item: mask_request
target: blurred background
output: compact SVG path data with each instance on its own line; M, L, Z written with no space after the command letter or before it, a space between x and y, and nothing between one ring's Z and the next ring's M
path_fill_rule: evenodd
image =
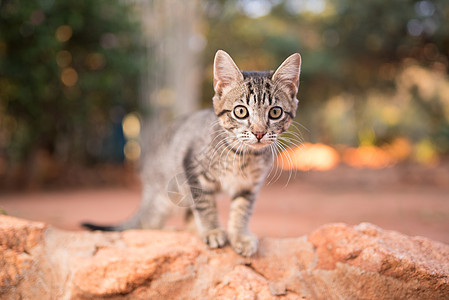
M329 206L329 219L311 218L310 228L320 222L336 221L357 222L366 220L411 234L422 234L449 242L449 129L449 2L442 0L366 0L236 0L230 1L184 0L0 0L0 207L8 213L33 218L32 212L24 212L33 203L44 203L48 191L65 190L57 198L81 187L95 190L95 200L118 196L133 199L128 205L131 212L140 195L138 175L139 158L145 150L145 133L183 115L202 108L211 107L213 57L218 48L227 51L242 70L275 69L291 53L300 52L303 59L300 89L296 131L305 141L302 147L293 146L280 157L278 164L285 172L274 169L273 186L289 198L283 205L288 212L294 204L299 208L281 235L297 234L310 229L301 225L301 218L306 219L304 204L296 199L311 196L309 213ZM74 223L62 223L61 211L69 201L46 219L44 210L39 213L34 209L34 218L52 221L62 227L75 228ZM99 187L122 188L123 194L98 192ZM340 196L341 215L331 215L339 211L333 198ZM352 219L349 212L358 207L364 211ZM89 192L72 199L91 199ZM262 199L272 199L267 191L262 191ZM325 201L314 209L314 199ZM276 235L279 231L265 231L259 232ZM396 208L382 207L386 205L399 204ZM301 230L292 231L289 224Z

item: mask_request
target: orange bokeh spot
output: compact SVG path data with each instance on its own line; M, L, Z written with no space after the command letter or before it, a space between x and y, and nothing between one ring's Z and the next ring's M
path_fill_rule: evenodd
M389 144L385 144L379 147L371 145L367 145L354 148L345 148L341 149L337 152L333 147L319 143L315 144L305 143L300 147L283 151L277 158L277 162L280 167L285 170L295 169L304 171L311 170L319 170L323 171L333 169L342 161L346 164L352 167L378 169L389 167L409 159L412 153L412 143L409 139L398 137Z
M395 163L391 156L386 151L381 148L374 146L362 146L358 148L347 148L343 153L342 158L345 163L353 167L362 168L366 168L379 169L391 166Z
M73 86L77 83L78 79L78 73L72 68L67 68L63 70L61 76L61 80L65 86L69 87Z
M327 145L321 144L320 143L316 144L304 143L302 146L294 149L289 149L281 153L278 157L277 161L281 168L287 170L292 169L296 169L305 171L310 170L329 170L337 166L340 160L338 152L333 148Z
M411 155L412 151L412 145L411 141L405 138L400 137L395 139L394 139L391 144L387 144L382 146L382 149L386 151L391 157L391 158L397 162L399 162L407 160Z
M55 34L56 38L59 42L65 42L69 40L72 36L73 32L71 27L68 25L63 25L58 27Z

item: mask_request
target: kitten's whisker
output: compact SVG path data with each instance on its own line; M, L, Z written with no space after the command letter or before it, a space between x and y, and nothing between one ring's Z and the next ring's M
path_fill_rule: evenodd
M296 132L291 131L287 131L283 136L292 136L298 138L300 140L304 140L303 136L300 134Z
M282 137L292 138L292 137L302 142L304 142L304 138L296 133L295 132L287 131L288 132L284 132L281 136Z
M242 171L242 164L241 160L243 155L245 155L245 143L241 141L240 143L239 150L240 151L238 157L239 157L239 161L237 162L239 166L239 170L242 175L245 176Z
M294 136L285 136L282 138L285 138L289 140L294 141L300 144L303 144L304 142L304 140Z
M276 154L276 167L275 172L273 176L273 183L278 181L276 180L278 180L280 176L282 171L280 170L279 169L278 159L280 154L280 153L276 146L274 149L274 150ZM282 161L282 165L283 163L283 157L281 157Z
M295 139L283 137L279 137L278 140L284 142L288 148L292 148L292 146L299 147L303 147L303 143L302 142Z
M210 158L209 169L210 170L211 165L214 161L213 159L218 152L222 149L223 149L221 153L217 163L218 167L217 169L219 170L221 165L221 157L223 153L226 149L227 143L227 141L230 141L234 138L230 137L227 137L225 138L217 144L216 149L214 149L214 152Z
M277 182L282 172L282 168L279 167L279 159L281 159L281 164L284 165L284 159L280 154L280 152L276 145L274 149L276 154L276 168L273 180L274 183Z
M289 147L289 149L292 149L291 145L292 146L293 144L296 148L303 149L307 147L302 144L296 144L292 142L292 141L288 139L290 138L286 138L282 137L284 138L279 138L280 145L283 141L283 143L286 143L285 147ZM296 178L296 175L298 170L292 166L292 168L294 171L294 178ZM289 156L290 160L291 160L290 152L286 151L285 150L285 154ZM286 139L287 139L287 141L283 140Z
M212 149L217 146L215 145L214 147L214 144L215 140L219 138L223 135L227 133L226 132L222 132L218 134L217 134L214 139L210 142L208 144L203 151L208 152L212 147ZM218 145L220 142L222 141L218 142Z
M285 155L288 160L289 166L289 177L287 182L285 186L287 186L290 180L292 175L293 163L293 162L290 156L287 152L286 146L285 148L280 142L278 145L282 150L281 155Z
M298 147L299 147L303 145L303 142L299 141L299 140L292 138L283 138L282 141L286 143L289 147L289 148Z
M228 141L233 140L229 137L226 137L224 138L215 145L214 148L217 149L219 148Z
M270 170L267 176L267 178L270 178L268 183L266 184L269 185L271 183L272 179L271 180L270 176L274 168L275 160L276 156L273 149L274 147L274 145L272 144L268 145L270 146L270 150L272 154L272 160Z
M228 141L232 141L233 139L229 137L228 137L220 141L220 142L216 148L211 158L211 162L212 161L216 153L217 153L222 149L223 149L218 160L220 161L222 153L226 150L228 143Z
M279 169L278 158L278 154L279 152L275 144L272 148L273 156L273 168L275 171L271 180L270 179L270 183L272 182L274 183L277 179L278 176L277 176Z
M240 161L240 157L241 158L239 155L239 168L241 173L244 178L246 178L246 174L243 172L242 165ZM243 164L245 164L245 153L247 149L247 146L244 142L243 144L244 148L243 149Z
M304 140L304 138L302 132L300 131L296 128L296 129L294 132L293 130L289 130L283 133L285 133L285 135L292 135L302 140ZM291 126L294 126L292 123Z
M217 139L223 135L225 135L228 133L224 132L220 132L220 133L216 135L214 139L209 143L209 145L213 145L213 144L215 141ZM219 132L218 130L217 132Z
M293 119L292 123L295 123L293 124L291 124L295 126L294 127L298 129L295 125L294 124L296 124L297 124L308 132L310 133L310 130L306 127L300 123L294 120ZM300 131L299 129L298 131Z
M273 175L273 179L271 180L275 180L276 176L277 176L278 168L278 152L277 148L276 143L274 143L273 148L273 154L274 152L273 159L273 167L275 171Z
M229 149L227 153L225 161L227 165L229 161L228 160L230 152L234 150L235 152L234 145L237 145L235 144L239 143L238 139L237 141L233 142L231 146L229 146Z
M221 146L215 149L214 150L213 154L212 155L209 160L210 160L208 169L210 170L211 167L214 162L215 164L214 158L217 153L222 149L225 148L225 144L222 144ZM218 167L220 163L219 159L217 163L218 165Z
M217 143L217 146L216 144L215 149L220 149L224 144L225 146L227 142L233 140L233 138L231 137L225 137L224 139Z
M235 150L234 154L233 163L232 165L234 169L235 167L235 161L236 155L240 157L239 150L240 148L243 144L240 140L238 146L239 147Z
M222 157L225 151L228 150L227 154L228 152L229 154L230 149L230 145L226 142L224 142L223 145L223 149L220 154L220 157L217 159L221 162L225 163L226 162L222 160ZM236 142L234 141L232 142L230 143L233 144Z
M219 166L221 169L222 167L224 171L226 171L228 167L227 156L228 158L229 153L231 150L232 145L236 144L235 143L235 142L236 141L232 142L231 146L226 143L224 144L224 148L221 152L219 159L218 157ZM222 160L222 157L224 153L227 149L228 150L225 161ZM223 179L222 176L219 176L220 183Z
M277 143L278 151L278 157L281 157L282 161L282 165L284 165L284 156L286 159L286 161L288 165L289 169L291 169L291 163L288 159L288 158L285 154L283 149L285 149L279 144L281 143ZM280 168L278 178L277 176L276 181L281 177L283 168Z
M211 160L213 156L213 154L216 150L216 149L220 147L220 143L221 143L227 138L225 138L214 145L215 138L216 139L220 137L220 135L224 134L225 133L222 133L220 134L214 138L212 142L211 142L205 147L201 153L204 154L212 155Z

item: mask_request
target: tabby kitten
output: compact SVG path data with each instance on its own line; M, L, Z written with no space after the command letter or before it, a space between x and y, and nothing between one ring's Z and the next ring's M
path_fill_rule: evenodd
M177 122L157 137L152 138L151 152L147 152L143 170L143 196L140 207L135 215L124 223L114 226L99 226L87 223L82 225L93 230L124 230L134 228L161 228L169 215L178 210L185 210L187 219L194 220L201 237L212 248L222 247L229 241L233 249L238 253L245 256L252 256L257 251L258 239L247 229L253 205L259 190L274 160L274 150L278 137L288 129L296 114L298 100L296 98L299 82L301 58L298 52L287 58L275 72L241 72L227 52L220 50L215 54L214 67L214 86L213 109L199 111ZM227 232L219 224L215 198L220 191L230 195L232 199Z

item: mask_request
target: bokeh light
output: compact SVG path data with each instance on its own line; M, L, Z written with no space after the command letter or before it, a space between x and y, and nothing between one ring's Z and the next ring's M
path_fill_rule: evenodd
M133 139L138 138L140 134L141 126L139 118L135 113L130 113L124 117L122 124L124 134L127 139Z
M86 60L85 62L87 67L91 70L95 70L94 71L103 69L106 63L106 61L104 55L100 53L91 53L87 55Z
M133 162L137 161L140 157L141 153L141 148L138 142L134 140L129 140L131 141L126 142L124 149L125 158L130 161Z
M65 42L69 40L72 36L72 28L68 25L63 25L59 27L58 27L55 34L56 38L59 42Z
M78 74L75 69L71 68L66 68L62 71L61 76L61 80L65 86L70 87L74 86L77 83L78 79Z
M140 140L141 125L140 118L137 113L129 113L123 118L122 123L122 127L123 133L127 141L123 149L126 160L131 161L129 162L134 162L138 161L141 155L141 147L139 142Z
M300 147L287 150L278 155L277 162L282 169L288 170L291 168L304 171L313 170L317 170L322 171L329 170L337 166L340 161L339 155L337 151L331 147L327 145L319 143L315 144L305 143Z

